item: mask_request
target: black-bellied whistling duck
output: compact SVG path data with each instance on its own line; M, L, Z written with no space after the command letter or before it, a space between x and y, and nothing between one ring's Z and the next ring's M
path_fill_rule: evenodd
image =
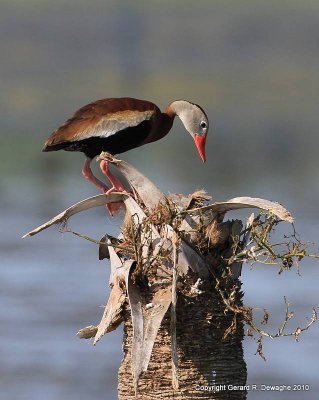
M95 101L81 108L49 137L44 146L43 151L51 151L62 150L83 152L87 158L82 171L83 175L95 185L104 193L109 193L113 191L124 191L122 184L109 171L108 161L102 160L99 167L112 184L112 189L108 187L94 176L90 167L91 160L105 150L113 155L125 152L129 150L158 140L165 136L170 130L176 115L180 118L186 129L193 138L201 159L205 162L205 144L209 126L208 118L201 107L188 101L178 100L169 104L163 113L153 102L131 98L109 98Z

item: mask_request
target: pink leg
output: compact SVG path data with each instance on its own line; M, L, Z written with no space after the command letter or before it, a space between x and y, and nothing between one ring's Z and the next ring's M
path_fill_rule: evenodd
M104 193L106 194L111 192L113 188L114 187L110 188L102 182L99 179L95 177L90 167L90 164L91 160L87 159L82 170L82 173L85 178L91 182L97 187ZM121 203L110 203L105 205L108 209L111 215L113 216L115 212L123 206L123 204ZM114 185L112 181L110 182Z
M87 159L82 170L82 172L83 176L97 187L104 193L111 189L110 188L94 176L94 175L90 167L90 164L91 160L89 159Z

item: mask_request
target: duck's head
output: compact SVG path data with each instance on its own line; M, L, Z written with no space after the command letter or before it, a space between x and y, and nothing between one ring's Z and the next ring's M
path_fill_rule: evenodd
M204 163L206 159L205 150L206 138L208 133L209 127L209 123L208 118L206 114L202 108L198 105L185 100L178 100L171 103L169 107L173 112L176 115L180 118L185 128L190 134L193 138L199 154Z

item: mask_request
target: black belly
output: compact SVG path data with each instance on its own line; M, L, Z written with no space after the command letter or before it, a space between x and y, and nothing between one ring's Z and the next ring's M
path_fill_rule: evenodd
M114 155L122 153L142 145L151 130L151 122L147 120L134 127L129 127L106 138L94 136L86 139L75 141L65 142L54 145L45 150L50 151L58 150L62 149L66 151L76 151L85 153L86 157L93 158L99 155L103 150Z

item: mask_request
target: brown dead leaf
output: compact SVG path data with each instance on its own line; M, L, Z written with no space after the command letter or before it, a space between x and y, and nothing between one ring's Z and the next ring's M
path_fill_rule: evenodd
M225 202L217 202L210 205L197 208L186 211L190 213L203 212L208 210L212 210L213 212L222 213L233 210L245 208L258 208L272 213L280 219L291 223L293 222L293 218L289 212L283 206L278 203L263 199L258 198L244 197L238 197L229 200Z
M55 224L58 224L66 221L72 216L76 214L94 207L102 206L109 203L117 202L121 202L130 195L123 193L118 193L114 192L110 194L102 194L88 198L77 203L68 208L47 222L43 224L29 232L25 234L22 238L25 238L29 236L32 236L50 227Z

